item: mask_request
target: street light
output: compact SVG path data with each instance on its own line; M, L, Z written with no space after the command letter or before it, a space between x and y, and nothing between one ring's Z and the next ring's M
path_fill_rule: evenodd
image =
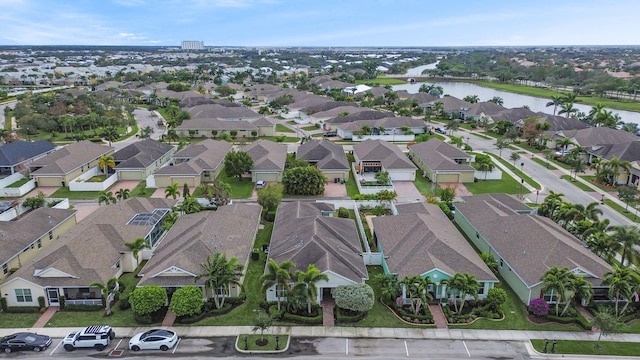
M601 194L601 204L604 204L604 199L605 195L603 194Z

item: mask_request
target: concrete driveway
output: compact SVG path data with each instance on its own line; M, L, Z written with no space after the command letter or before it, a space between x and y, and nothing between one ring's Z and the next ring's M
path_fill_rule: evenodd
M397 194L397 202L401 203L406 202L411 202L422 201L425 199L419 191L418 191L413 182L409 181L394 181L393 183L395 190Z
M325 184L324 197L329 198L345 198L347 197L347 193L345 184L336 183L332 182L328 182L330 183Z

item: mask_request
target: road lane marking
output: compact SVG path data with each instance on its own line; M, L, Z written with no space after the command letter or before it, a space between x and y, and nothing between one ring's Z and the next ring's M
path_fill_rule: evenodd
M408 357L409 355L408 346L406 341L405 339L404 343L406 355Z
M178 338L178 340L176 344L173 349L172 354L174 354L176 350L177 349L179 344L181 340L181 338Z
M124 339L120 339L120 340L116 345L114 349L114 350L118 349L118 348L122 342L123 340Z
M471 355L467 346L464 340L463 339L463 344L468 355L468 357L471 357Z
M63 342L64 339L60 341L50 353L50 355L54 355L53 354Z
M348 338L344 339L346 340L346 355L350 354L349 353L349 340Z

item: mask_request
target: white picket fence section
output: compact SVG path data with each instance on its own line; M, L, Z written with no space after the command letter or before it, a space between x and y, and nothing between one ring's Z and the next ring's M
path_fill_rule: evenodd
M35 179L32 179L21 186L16 188L9 188L10 185L25 178L23 174L19 173L15 173L11 175L0 180L0 197L20 197L26 194L37 186L35 184Z
M98 167L94 167L81 175L69 183L69 191L102 191L107 189L117 182L118 178L116 173L108 177L105 181L101 182L87 182L87 180L102 173Z

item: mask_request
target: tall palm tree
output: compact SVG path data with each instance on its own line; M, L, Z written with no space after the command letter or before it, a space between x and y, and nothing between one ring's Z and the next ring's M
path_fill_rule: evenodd
M566 137L565 137L562 139L557 141L556 144L561 147L563 155L564 154L566 154L569 145L575 145L575 143L570 139Z
M175 199L180 196L180 193L178 189L179 184L176 182L173 183L165 188L165 198L167 198L171 197L174 199Z
M433 111L437 118L438 117L443 117L444 111L444 106L443 102L439 101L435 101L437 102L433 103L433 108L432 106Z
M562 104L563 100L562 101L563 97L560 95L556 95L558 96L551 96L551 101L547 102L546 107L553 106L554 106L553 113L554 117L556 115L557 107Z
M631 163L626 160L622 160L615 156L609 160L605 162L604 166L612 171L613 175L612 182L611 180L612 185L616 185L618 183L618 179L622 170L624 170L627 175L630 174L631 168ZM628 182L628 175L627 177L625 184Z
M113 195L113 193L109 191L104 190L99 192L98 197L98 204L101 205L104 201L105 205L108 205L112 203L115 204L117 200L116 199Z
M262 284L262 291L265 292L275 285L276 296L278 305L278 310L280 310L281 299L285 296L286 292L290 290L291 269L295 267L295 264L291 261L288 260L278 264L272 257L267 264L267 272L261 276L260 281Z
M590 202L584 209L584 217L589 220L593 222L598 222L599 220L599 216L603 215L603 211L599 207L600 204L597 202Z
M396 275L392 274L379 274L375 276L375 280L380 284L381 298L384 301L391 301L396 299L400 294L400 283Z
M130 242L125 242L125 246L129 248L132 252L132 254L136 260L136 268L139 263L139 254L143 249L150 248L149 243L148 245L144 238L136 238L134 241Z
M458 292L460 297L460 304L459 308L455 308L457 313L461 313L465 303L467 295L470 295L477 299L480 287L480 283L476 280L475 276L467 273L457 273L449 279L446 279L442 282L445 284L451 289ZM455 306L456 302L454 302L454 308Z
M563 309L560 316L564 315L572 303L575 303L576 298L579 298L587 302L591 297L593 292L591 283L586 280L581 276L577 276L573 275L571 280L565 290L567 294L567 300Z
M478 103L479 101L480 100L478 95L466 95L462 100L472 104L474 103Z
M548 195L545 198L545 199L541 205L539 213L541 215L549 217L555 221L555 217L557 212L565 201L561 198L565 195L561 193L557 193L552 190L550 190Z
M403 279L400 283L404 287L411 302L410 306L414 314L419 314L421 309L422 305L432 298L431 294L428 292L428 288L432 283L429 277L424 278L418 275L414 276L408 276Z
M297 283L304 286L304 294L307 301L308 313L311 314L311 307L315 302L316 297L317 299L317 283L321 281L321 280L328 281L329 279L327 275L322 273L315 265L309 264L306 272L298 270L296 273Z
M483 172L484 172L484 180L486 180L488 173L492 172L495 167L496 166L492 163L494 162L480 162L478 165L478 171Z
M608 234L604 232L596 232L588 237L585 241L589 249L609 263L613 261L616 255L621 249L621 244L617 242Z
M505 103L504 102L503 98L502 98L498 96L495 96L488 100L488 102L491 102L501 106Z
M636 227L627 225L617 225L610 228L611 231L610 236L614 242L619 243L622 251L620 264L624 266L625 264L625 260L627 260L627 265L633 262L637 262L640 258L640 254L637 248L640 243L640 232Z
M541 279L543 282L542 292L545 293L550 292L553 296L554 292L556 297L555 306L555 313L557 317L559 314L559 304L564 302L565 294L565 288L568 287L572 279L573 273L572 274L568 268L561 268L554 266L544 273Z
M115 167L115 161L113 156L111 155L103 155L99 157L98 161L98 165L105 175L106 173L107 175L107 169L111 167L111 169Z
M230 284L240 286L239 282L243 272L244 266L240 264L237 258L233 257L227 260L225 254L216 253L213 258L207 255L207 261L200 264L202 272L194 277L194 283L201 279L205 279L205 284L212 292L216 308L220 309L224 304L225 299L228 294Z
M579 110L575 108L573 102L565 102L561 104L561 109L558 113L558 115L566 114L565 115L566 119L567 118L571 117L576 114Z
M619 301L624 298L628 304L639 281L638 276L631 268L627 267L614 266L612 270L606 273L603 278L603 283L609 285L609 298L613 298L615 305L615 315L620 316L626 309L626 304L622 311L618 312L619 306Z
M111 305L113 297L117 295L119 286L118 285L118 278L110 278L105 285L104 283L96 282L90 284L90 287L95 287L100 289L102 294L103 299L105 303L105 316L110 316L112 312L111 311Z
M182 213L187 214L193 214L198 212L202 209L199 203L196 198L191 196L188 196L183 199L182 203L178 206L177 207Z
M123 201L129 198L130 196L130 190L125 188L120 188L122 189L117 190L115 195L117 200L119 201Z

